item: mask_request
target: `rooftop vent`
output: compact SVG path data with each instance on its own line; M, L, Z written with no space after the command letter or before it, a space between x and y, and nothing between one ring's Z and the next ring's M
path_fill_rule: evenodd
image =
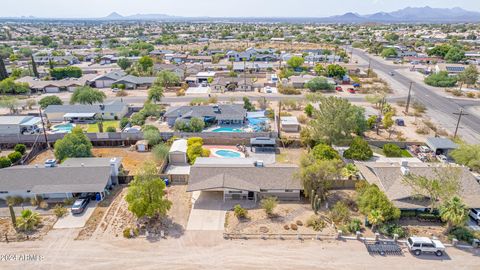
M404 176L409 174L410 172L408 165L408 161L406 160L402 160L401 162L401 166L400 170L401 168L402 175L404 175Z
M257 160L259 161L255 161L255 167L264 167L264 163L263 160Z

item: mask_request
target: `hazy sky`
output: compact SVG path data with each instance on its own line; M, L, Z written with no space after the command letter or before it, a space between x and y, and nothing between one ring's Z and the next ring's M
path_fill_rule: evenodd
M480 0L354 0L238 0L234 1L228 0L0 0L0 17L34 16L39 17L58 17L62 18L71 17L103 17L114 11L122 15L158 13L181 16L202 16L221 17L244 16L267 17L277 16L282 17L293 17L298 16L319 17L343 14L347 12L356 12L362 14L367 14L382 11L389 12L409 6L425 6L449 8L458 6L471 11L480 11Z

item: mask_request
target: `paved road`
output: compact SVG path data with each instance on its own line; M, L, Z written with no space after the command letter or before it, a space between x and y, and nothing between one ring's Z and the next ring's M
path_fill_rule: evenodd
M449 131L453 133L458 117L452 113L458 113L460 108L467 110L471 106L480 105L479 103L475 101L452 99L439 95L434 91L418 83L412 88L413 98L424 104L428 109L429 116L441 124ZM459 133L464 139L471 143L480 143L480 118L478 115L470 114L470 115L462 117ZM370 61L372 68L385 74L394 71L396 67L383 63L370 56L362 50L354 49L354 55L361 58L365 61ZM388 80L392 80L404 86L404 89L408 89L411 80L408 78L398 73L397 73Z

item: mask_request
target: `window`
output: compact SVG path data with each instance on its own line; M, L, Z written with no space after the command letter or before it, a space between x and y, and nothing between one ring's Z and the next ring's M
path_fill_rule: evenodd
M287 189L283 192L293 192L293 190L289 189Z
M229 194L240 194L243 192L241 191L229 191Z
M420 247L420 244L419 243L415 243L414 245L413 243L413 247Z
M429 243L426 243L422 244L422 247L429 248L433 248L434 246L434 245Z

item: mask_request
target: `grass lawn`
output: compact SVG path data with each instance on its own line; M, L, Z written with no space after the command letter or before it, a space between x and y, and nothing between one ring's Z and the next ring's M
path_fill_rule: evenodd
M119 127L119 121L103 121L103 129L105 133L108 127L113 127L116 129L120 128ZM95 133L99 132L98 126L96 122L95 124L88 124L86 129L88 133Z
M407 151L409 150L403 149L402 148L402 152L400 153L402 153L402 157L404 157L409 158L413 156Z

